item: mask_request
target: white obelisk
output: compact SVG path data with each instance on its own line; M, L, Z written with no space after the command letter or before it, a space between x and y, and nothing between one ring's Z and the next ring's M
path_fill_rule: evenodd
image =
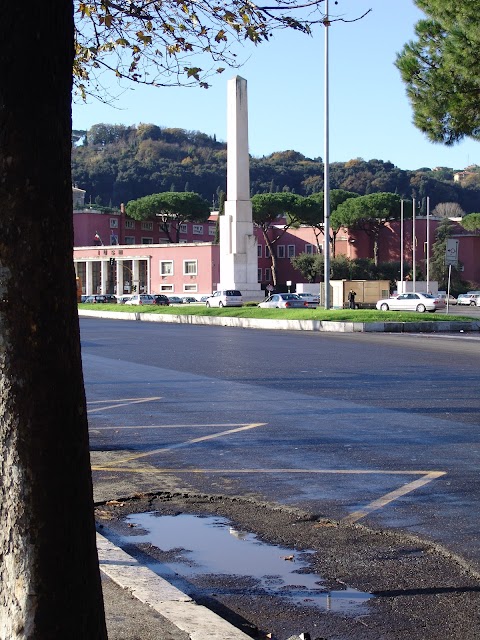
M258 280L258 265L257 242L253 229L252 210L250 194L248 136L248 118L247 83L245 79L237 76L228 81L227 106L227 196L224 215L220 217L220 282L217 289L239 289L242 293L244 300L256 300L264 297Z

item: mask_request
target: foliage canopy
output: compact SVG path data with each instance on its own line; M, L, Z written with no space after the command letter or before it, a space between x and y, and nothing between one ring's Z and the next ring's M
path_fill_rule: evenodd
M452 145L467 136L480 141L480 31L478 27L478 3L472 0L461 2L453 0L415 0L416 5L426 14L427 18L419 21L415 27L416 40L407 43L397 57L396 64L407 87L407 93L413 108L415 126L425 133L431 141Z
M102 72L113 72L120 79L156 86L188 85L195 84L208 88L207 77L224 71L224 65L239 67L237 50L246 42L257 44L267 41L275 29L288 28L310 34L312 24L323 21L323 0L311 0L305 4L292 0L275 0L265 7L254 3L233 1L222 3L206 0L200 3L189 0L137 0L133 2L126 0L75 0L76 25L74 78L78 91L84 96L88 93L99 94Z

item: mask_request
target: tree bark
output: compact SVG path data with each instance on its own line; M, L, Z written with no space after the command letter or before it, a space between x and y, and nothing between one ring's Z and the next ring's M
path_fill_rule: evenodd
M81 362L79 329L72 253L73 233L70 157L71 153L71 97L73 50L73 2L44 3L0 1L0 239L0 555L0 636L1 640L98 640L107 638L96 546L86 407Z

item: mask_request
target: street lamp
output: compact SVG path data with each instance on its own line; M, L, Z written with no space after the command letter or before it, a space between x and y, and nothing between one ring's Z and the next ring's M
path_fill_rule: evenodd
M330 196L329 173L329 60L328 33L330 24L328 0L325 0L325 16L323 22L325 29L325 51L324 106L324 303L325 309L330 309L330 304Z

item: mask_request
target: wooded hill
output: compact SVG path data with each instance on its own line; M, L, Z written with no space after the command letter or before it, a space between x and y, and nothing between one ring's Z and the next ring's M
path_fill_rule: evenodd
M153 124L141 124L135 126L96 124L87 131L73 131L72 168L72 180L75 185L86 190L86 203L117 207L121 204L143 196L165 191L191 191L199 193L217 208L220 193L226 189L226 144L200 132L161 127ZM415 170L401 170L389 162L357 158L344 162L332 163L330 167L331 189L342 189L363 195L378 192L393 192L405 199L416 198L426 212L425 198L430 196L430 211L439 203L457 202L465 213L480 211L480 170L473 170L463 184L453 181L453 170L449 168L423 168ZM251 160L251 194L285 191L290 191L304 196L323 191L323 163L321 158L310 159L295 151L287 150Z

